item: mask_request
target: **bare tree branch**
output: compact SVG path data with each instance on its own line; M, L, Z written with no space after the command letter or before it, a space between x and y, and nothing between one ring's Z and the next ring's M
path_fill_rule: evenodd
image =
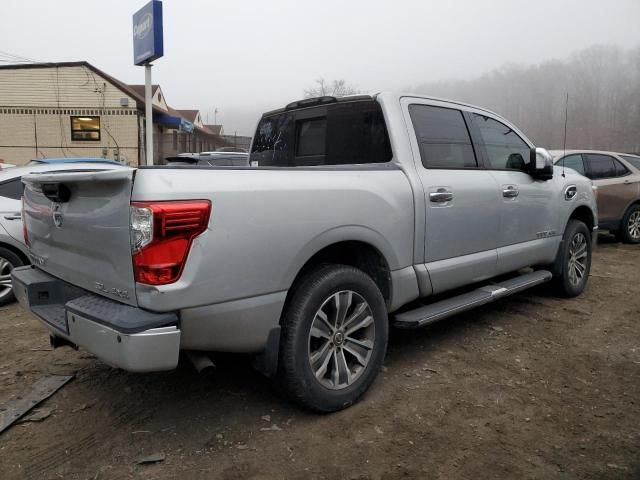
M324 96L330 96L341 97L361 93L355 86L349 84L343 79L332 80L328 82L323 78L321 77L316 79L314 86L304 90L304 94L305 98L310 98Z

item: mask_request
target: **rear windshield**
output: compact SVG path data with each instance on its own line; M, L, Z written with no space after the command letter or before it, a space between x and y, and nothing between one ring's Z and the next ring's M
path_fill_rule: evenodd
M360 164L379 163L389 162L392 156L388 134L381 108L376 101L367 101L347 102L282 112L262 118L258 125L250 156L251 165L285 167Z

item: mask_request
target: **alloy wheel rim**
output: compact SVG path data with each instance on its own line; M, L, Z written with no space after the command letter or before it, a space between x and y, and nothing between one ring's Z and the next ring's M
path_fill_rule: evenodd
M375 324L370 306L362 296L350 290L344 290L335 293L328 297L317 311L312 322L308 340L308 352L309 362L313 373L320 384L329 389L338 390L352 385L362 374L370 362L375 340Z
M628 222L628 231L630 236L635 240L640 239L640 211L634 211L630 216Z
M0 299L4 298L12 292L12 284L11 273L13 269L13 265L9 261L4 258L0 257Z
M569 249L568 274L569 280L572 285L579 285L584 279L586 274L588 255L586 237L581 233L577 233L572 240Z

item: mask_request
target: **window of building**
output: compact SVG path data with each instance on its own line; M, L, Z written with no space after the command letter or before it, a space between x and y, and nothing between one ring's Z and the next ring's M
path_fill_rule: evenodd
M71 139L75 141L100 141L100 116L71 116Z
M473 128L476 128L480 136L481 143L480 147L484 149L488 163L487 168L499 170L519 170L527 172L530 161L530 148L524 140L509 127L498 121L490 117L473 113L471 116Z
M447 169L470 168L477 168L477 163L470 137L462 112L454 109L423 105L410 105L409 110L419 146L422 163L427 168L443 168Z

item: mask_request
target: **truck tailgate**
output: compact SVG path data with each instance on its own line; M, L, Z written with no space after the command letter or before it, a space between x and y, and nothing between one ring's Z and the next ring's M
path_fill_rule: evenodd
M27 175L22 178L25 184L23 218L27 231L30 253L34 265L52 275L84 289L133 306L137 306L130 242L130 205L134 168L103 171L65 172Z

